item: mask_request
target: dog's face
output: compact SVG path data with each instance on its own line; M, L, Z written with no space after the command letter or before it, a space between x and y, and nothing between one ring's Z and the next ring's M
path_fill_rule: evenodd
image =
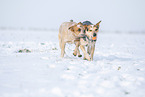
M80 22L76 24L70 27L69 26L69 30L70 30L75 33L76 36L82 36L84 34L85 30L85 29L82 23Z
M99 25L101 21L100 21L95 25L87 25L89 26L84 25L84 26L86 30L85 32L87 36L90 40L96 40L97 36L97 32L99 31Z

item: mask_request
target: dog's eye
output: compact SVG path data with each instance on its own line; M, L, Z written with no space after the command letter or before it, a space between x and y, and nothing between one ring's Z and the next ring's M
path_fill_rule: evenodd
M85 29L88 31L88 28Z
M95 29L96 32L98 29Z
M91 31L93 30L88 30Z
M81 31L80 27L78 30L79 31Z

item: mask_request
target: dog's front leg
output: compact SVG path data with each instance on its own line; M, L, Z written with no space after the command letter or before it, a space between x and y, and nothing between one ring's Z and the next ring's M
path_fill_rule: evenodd
M87 52L90 56L91 52L91 47L89 45L87 48Z
M82 54L81 56L79 48L80 44L79 44L77 49L78 57L82 57Z
M77 54L77 50L79 46L79 42L76 42L75 45L76 46L74 51L73 54L75 57Z
M80 45L80 47L82 51L84 54L84 60L86 58L89 62L91 60L89 55L86 51L83 45Z
M75 46L76 44L76 47L73 54L75 57L78 53L78 57L82 57L82 55L81 55L79 50L80 42L78 42L80 41L76 42Z
M91 48L91 61L93 61L93 57L95 49L95 45L92 45Z

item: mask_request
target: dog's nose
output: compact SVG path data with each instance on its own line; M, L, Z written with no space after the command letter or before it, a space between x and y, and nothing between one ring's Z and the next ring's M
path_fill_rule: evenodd
M93 35L95 38L96 34L96 33L94 33Z

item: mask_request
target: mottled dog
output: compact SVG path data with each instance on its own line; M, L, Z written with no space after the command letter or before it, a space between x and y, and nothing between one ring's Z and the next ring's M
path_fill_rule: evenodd
M99 25L101 22L100 20L97 24L93 25L91 22L87 21L85 21L84 20L83 25L85 28L85 35L86 35L85 39L82 40L86 41L87 51L88 54L92 56L90 57L92 62L93 58L95 48L95 44L97 40L97 34L99 30ZM86 58L84 57L84 59L88 59ZM86 52L85 50L84 52Z

